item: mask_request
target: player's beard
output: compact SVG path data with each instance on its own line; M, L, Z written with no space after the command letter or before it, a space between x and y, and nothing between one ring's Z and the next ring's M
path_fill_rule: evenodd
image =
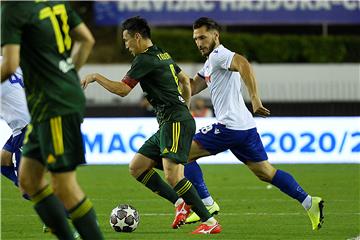
M210 44L209 49L208 47L209 51L205 53L204 52L204 56L208 57L215 48L216 44L215 40L213 40Z

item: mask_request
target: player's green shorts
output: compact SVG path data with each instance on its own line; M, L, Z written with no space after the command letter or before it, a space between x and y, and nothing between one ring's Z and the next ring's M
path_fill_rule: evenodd
M52 172L65 172L74 170L79 164L85 163L83 139L80 127L82 119L78 114L72 114L68 115L54 117L46 121L38 123L33 123L29 124L25 135L22 155L40 161L43 165L47 166L48 170Z
M162 158L166 158L171 159L178 163L184 164L187 162L193 137L196 129L196 127L194 119L184 120L186 121L174 122L167 122L162 125L159 130L146 141L137 152L157 162L162 167Z

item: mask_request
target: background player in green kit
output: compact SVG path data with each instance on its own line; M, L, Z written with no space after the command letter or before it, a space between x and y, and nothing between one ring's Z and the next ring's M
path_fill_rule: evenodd
M31 198L34 203L34 207L41 219L59 239L73 239L72 232L67 222L64 207L68 210L73 223L83 239L103 239L96 218L92 205L81 189L76 178L76 168L80 163L85 163L80 125L82 121L85 104L85 98L79 83L77 72L86 61L94 44L94 40L89 30L77 15L70 7L68 2L50 1L9 2L3 3L1 11L1 40L3 56L3 61L1 71L1 81L7 79L20 64L23 72L27 102L31 117L24 140L23 155L21 162L19 174L20 185ZM51 172L52 189L49 185L45 177L46 168ZM74 42L79 44L73 49Z
M96 81L110 92L125 97L139 82L148 100L154 107L159 125L159 130L145 142L133 159L130 164L130 174L151 190L175 204L176 214L172 227L177 228L183 224L190 212L190 208L199 215L203 223L192 233L197 234L221 233L221 227L215 219L208 212L190 181L184 177L184 165L187 160L193 136L195 132L195 123L187 107L190 97L190 80L176 64L168 53L153 45L150 34L150 29L145 19L135 17L126 20L123 24L123 37L126 47L135 57L127 74L121 81L112 81L97 73L86 76L82 83L84 89L90 83ZM171 186L164 182L154 168L163 168L166 180Z

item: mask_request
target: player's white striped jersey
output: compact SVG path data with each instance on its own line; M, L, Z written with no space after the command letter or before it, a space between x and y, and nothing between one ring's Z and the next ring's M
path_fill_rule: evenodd
M235 130L245 130L256 127L256 125L251 113L250 113L245 104L241 92L241 78L240 74L229 70L233 57L235 53L230 51L222 45L220 45L212 51L202 69L198 74L205 79L207 85L210 91L211 98L217 120L228 128Z
M19 67L14 74L7 80L1 83L0 91L1 97L0 116L5 120L13 132L13 136L16 136L21 133L21 129L25 127L30 121L30 117L27 105L24 89L24 84L22 76L22 72Z

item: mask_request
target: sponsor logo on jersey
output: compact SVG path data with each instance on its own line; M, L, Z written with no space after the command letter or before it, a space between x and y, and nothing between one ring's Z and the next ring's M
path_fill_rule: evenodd
M183 103L185 103L185 101L182 96L178 96L179 100Z
M47 159L47 163L50 164L57 162L56 161L55 157L51 154L49 154Z
M59 70L63 72L64 73L66 73L72 69L76 68L75 67L72 61L72 58L70 57L66 59L66 62L65 60L61 60L59 63Z
M24 84L21 74L17 73L12 74L9 78L9 82L12 84L20 83L18 84L22 85L20 86L24 88Z

